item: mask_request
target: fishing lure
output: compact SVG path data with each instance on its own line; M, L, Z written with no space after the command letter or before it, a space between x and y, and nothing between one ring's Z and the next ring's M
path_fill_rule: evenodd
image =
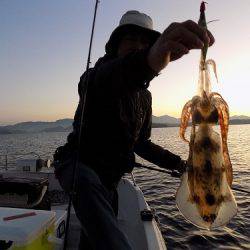
M207 48L202 50L200 63L199 74L198 94L185 104L182 111L180 130L180 137L185 141L189 143L189 155L187 163L187 171L181 176L181 184L177 191L176 198L177 206L186 219L198 227L208 229L216 228L227 224L230 220L237 212L237 205L231 189L233 180L232 167L228 151L227 141L229 118L229 109L227 103L219 93L211 92L211 87L209 66L212 66L217 79L216 65L213 60L205 60ZM192 122L190 141L185 138L185 132L191 116ZM205 3L203 2L201 8L201 17L205 18L204 10L205 12ZM220 126L220 134L216 132L213 128L218 122Z

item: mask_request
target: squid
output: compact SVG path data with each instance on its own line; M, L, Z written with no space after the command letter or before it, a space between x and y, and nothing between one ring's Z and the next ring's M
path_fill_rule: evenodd
M177 191L176 196L177 207L186 219L198 227L209 230L226 225L237 212L237 205L231 189L233 178L232 167L228 150L227 141L229 122L229 109L227 103L219 93L215 92L211 92L211 86L209 74L209 66L212 66L217 79L216 66L214 60L201 60L200 65L198 90L198 94L185 104L182 110L180 128L179 132L182 139L189 144L189 153L186 172L183 173L180 186ZM192 121L191 126L191 133L189 141L185 136L186 129L189 124L190 117ZM220 127L220 133L217 133L214 128L218 123Z

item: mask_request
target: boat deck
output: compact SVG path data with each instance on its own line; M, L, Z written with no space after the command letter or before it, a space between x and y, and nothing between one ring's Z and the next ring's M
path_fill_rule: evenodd
M166 250L166 245L155 220L146 218L142 219L141 214L142 211L150 212L150 210L139 187L132 183L128 179L124 178L120 182L118 186L118 201L119 205L118 218L118 224L120 229L127 236L132 249ZM52 204L51 210L62 210L56 214L59 214L58 223L64 218L60 216L61 211L64 211L64 216L68 205L67 203L67 199L58 182L53 173L48 172L46 173L20 173L12 171L1 172L1 178L7 178L12 176L22 178L20 177L31 178L41 178L46 177L49 181L49 191L51 196ZM75 214L73 207L72 206L67 250L77 250L78 248L80 237L80 223Z

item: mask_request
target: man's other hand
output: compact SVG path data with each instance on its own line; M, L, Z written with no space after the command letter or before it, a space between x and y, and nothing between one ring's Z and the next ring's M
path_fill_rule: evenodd
M181 175L186 171L187 165L187 161L185 160L180 160L179 164L177 165L175 170L179 171L177 172L180 173Z

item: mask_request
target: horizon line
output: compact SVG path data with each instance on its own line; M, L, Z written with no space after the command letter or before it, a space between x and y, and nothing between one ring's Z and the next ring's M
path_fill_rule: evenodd
M68 118L61 118L53 120L31 120L21 121L5 122L1 122L0 120L0 126L8 126L15 125L20 123L35 122L55 122L61 120L65 120L69 119L74 120L74 117L70 118L66 117ZM158 116L153 114L151 115L160 118L158 117L168 116L172 118L179 119L181 118L179 117L171 116L166 114L164 115L160 115ZM250 116L246 115L233 115L229 117L231 117L238 116L250 118Z

